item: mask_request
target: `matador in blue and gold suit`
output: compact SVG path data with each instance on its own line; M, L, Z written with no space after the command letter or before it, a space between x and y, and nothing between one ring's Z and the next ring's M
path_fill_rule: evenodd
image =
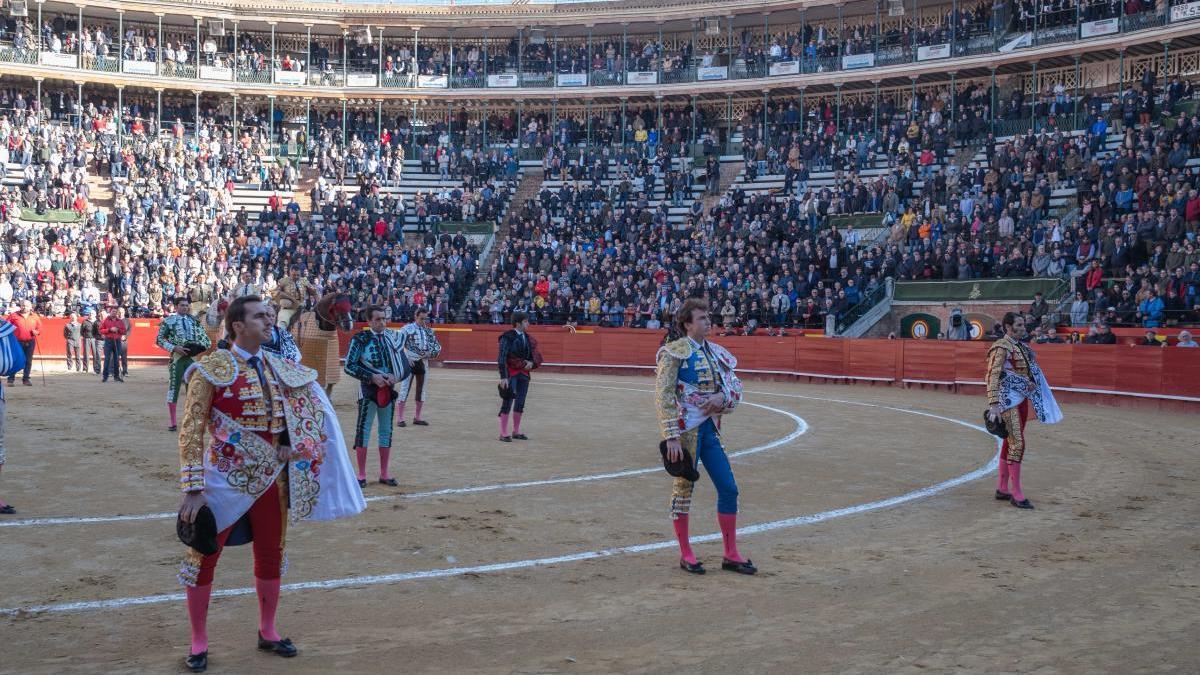
M751 566L737 554L735 541L738 489L719 432L719 417L733 411L742 400L742 386L734 371L736 359L721 346L705 340L699 342L688 336L663 344L657 355L656 405L662 439L678 439L682 447L690 453L693 461L703 465L717 491L717 512L726 546L726 554L723 568L750 573ZM692 554L687 536L688 517L695 483L683 477L674 477L670 511L687 570L695 572L701 571ZM721 409L711 416L703 411L704 402L713 394L723 394L724 400Z

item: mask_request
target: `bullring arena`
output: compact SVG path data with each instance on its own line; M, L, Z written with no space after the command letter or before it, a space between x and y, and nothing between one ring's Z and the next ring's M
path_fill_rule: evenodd
M371 484L368 511L351 520L291 527L280 628L302 645L301 659L285 661L255 654L248 633L255 613L248 550L226 552L210 622L215 666L226 672L860 672L1187 672L1196 661L1197 464L1194 417L1176 412L1066 403L1064 423L1031 427L1028 490L1039 509L1024 513L992 499L997 443L979 427L980 398L931 389L798 383L791 378L746 379L746 402L723 426L741 489L743 549L763 571L754 578L716 571L699 578L679 572L666 511L670 483L657 464L651 378L603 369L591 374L537 373L531 392L525 445L495 442L495 385L491 370L433 369L429 427L395 430L399 490ZM172 528L177 495L177 444L158 416L166 369L137 365L123 388L86 375L48 373L45 385L10 393L7 443L23 456L5 475L9 500L24 507L18 520L0 521L3 672L175 672L187 648L187 622L175 577L180 549ZM702 561L719 556L711 487L701 480L692 519ZM333 394L344 434L353 433L354 391L341 383ZM62 400L74 402L66 420Z
M2 0L0 21L0 675L79 673L417 673L1080 674L1200 673L1200 123L1200 0Z

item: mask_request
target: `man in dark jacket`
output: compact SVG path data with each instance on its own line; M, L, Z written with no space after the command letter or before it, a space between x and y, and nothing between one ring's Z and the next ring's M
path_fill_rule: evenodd
M519 431L530 381L530 371L536 368L540 363L536 342L527 332L529 324L528 316L524 312L514 311L511 317L512 329L506 332L499 337L498 365L500 380L499 386L502 393L502 403L499 414L500 442L510 442L514 440L528 440L528 437ZM512 436L508 432L508 425L511 410L513 423Z

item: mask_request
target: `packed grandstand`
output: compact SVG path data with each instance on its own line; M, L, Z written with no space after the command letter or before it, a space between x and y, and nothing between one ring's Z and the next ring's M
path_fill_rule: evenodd
M656 327L690 295L707 296L722 327L743 332L801 328L843 333L889 295L894 282L1030 278L1060 281L1055 310L1060 322L1155 327L1200 324L1200 126L1194 87L1200 72L1200 2L909 2L890 0L771 10L718 3L675 3L646 15L655 3L389 5L312 3L309 17L275 3L193 2L184 14L164 3L7 3L0 33L0 153L5 255L0 304L31 300L42 315L61 316L115 304L137 317L165 315L178 294L202 304L248 284L268 295L294 265L321 290L343 288L359 308L383 304L397 322L428 306L435 322L504 322L517 309L537 322Z

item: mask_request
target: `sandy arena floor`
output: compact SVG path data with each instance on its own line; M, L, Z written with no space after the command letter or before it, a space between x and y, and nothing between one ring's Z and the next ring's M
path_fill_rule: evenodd
M254 650L256 604L252 595L216 598L210 616L210 672L676 673L684 671L754 673L1079 673L1198 672L1200 661L1200 453L1195 417L1070 404L1060 426L1031 425L1024 486L1038 510L1025 513L992 499L995 472L971 479L996 452L987 434L951 420L979 423L980 398L901 389L747 382L748 405L725 420L728 450L750 452L735 459L743 527L766 523L770 529L743 535L740 548L763 570L756 578L721 572L718 541L696 546L711 572L701 578L678 571L675 545L592 554L606 549L670 542L669 479L660 471L603 476L657 465L650 378L537 375L524 427L533 440L503 445L495 440L497 399L491 372L434 370L427 415L432 427L397 429L392 468L403 487L368 486L369 510L355 520L295 525L288 534L291 568L284 583L325 582L322 588L284 592L279 626L302 650L289 662ZM181 555L171 517L64 524L45 518L160 514L177 509L177 446L164 418L165 367L139 368L124 386L83 375L50 375L47 386L8 389L7 464L0 478L0 492L20 513L0 519L0 610L50 605L53 611L0 615L0 673L179 672L189 644L186 614L174 577ZM251 587L249 546L227 550L217 571L218 590ZM697 487L693 535L716 533L714 493L706 477ZM343 381L333 397L348 439L354 427L353 388ZM504 571L470 569L511 562ZM591 477L521 486L510 483Z

